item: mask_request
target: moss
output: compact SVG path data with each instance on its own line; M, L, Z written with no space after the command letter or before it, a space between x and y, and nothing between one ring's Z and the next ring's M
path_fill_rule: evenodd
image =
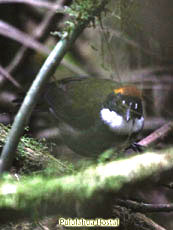
M66 19L64 31L61 33L60 34L57 30L54 34L59 36L62 37L67 35L68 34L69 36L76 26L77 25L87 24L88 20L91 23L87 26L95 25L96 19L100 18L101 12L105 11L103 10L105 9L95 11L98 9L103 6L104 9L104 7L103 1L99 0L94 1L92 0L84 0L82 1L78 0L74 0L71 6L69 7L65 6L65 12L69 17L69 19L67 21Z
M27 137L25 134L21 139L18 146L15 160L13 165L15 169L14 171L22 175L27 174L36 173L41 171L44 175L48 176L53 175L62 175L73 172L74 171L74 167L70 164L66 162L63 162L57 159L52 155L49 153L49 149L47 144L46 144L45 140L37 140L33 138ZM6 140L6 138L11 127L10 126L6 126L0 123L0 145L2 148Z

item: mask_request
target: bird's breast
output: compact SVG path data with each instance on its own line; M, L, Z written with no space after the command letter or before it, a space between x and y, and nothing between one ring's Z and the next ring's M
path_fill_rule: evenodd
M104 123L95 124L95 126L90 127L86 129L81 130L73 127L66 123L62 123L60 126L61 135L62 135L64 142L67 146L75 152L81 155L84 155L90 157L96 156L108 149L112 147L119 149L122 147L126 147L130 144L125 141L129 139L127 134L124 135L118 134L109 129Z
M140 132L140 131L143 127L144 122L144 118L142 115L140 118L130 119L128 121L124 119L125 118L114 111L112 111L108 108L102 108L100 111L100 117L104 124L111 130L118 135L128 134L131 135L131 134Z

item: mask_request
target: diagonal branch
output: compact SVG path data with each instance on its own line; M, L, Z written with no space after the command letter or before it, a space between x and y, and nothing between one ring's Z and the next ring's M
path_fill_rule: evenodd
M6 79L7 79L19 89L21 89L22 88L20 84L10 75L6 69L4 69L0 64L0 75L4 76Z
M168 122L165 124L160 128L156 130L146 137L137 143L139 144L139 145L147 147L148 146L149 146L162 138L164 138L167 134L173 130L173 122Z
M129 200L124 200L118 199L117 201L116 199L116 204L127 208L132 210L134 212L146 213L153 212L172 212L173 210L173 206L172 202L171 204L151 204L143 203L139 203L135 201Z
M0 21L0 34L7 37L17 41L22 44L23 44L27 47L29 47L33 49L38 49L36 50L44 51L46 53L50 52L48 48L37 41L30 36L14 27L11 25L1 20Z
M42 8L46 8L50 10L56 11L59 10L57 11L62 11L63 13L63 8L61 4L53 3L47 1L33 0L0 0L0 4L6 4L10 3L14 4L15 3L26 4L39 7Z

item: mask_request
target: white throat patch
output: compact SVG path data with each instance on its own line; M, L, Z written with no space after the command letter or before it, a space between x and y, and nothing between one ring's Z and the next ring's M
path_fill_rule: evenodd
M110 111L108 108L104 108L100 111L100 115L103 122L108 125L111 130L117 132L123 133L125 134L130 133L137 132L141 130L143 126L144 120L143 115L140 119L136 118L133 121L132 119L127 122L124 118L114 111Z

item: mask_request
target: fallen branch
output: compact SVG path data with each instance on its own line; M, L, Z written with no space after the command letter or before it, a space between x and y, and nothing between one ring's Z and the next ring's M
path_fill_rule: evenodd
M22 219L31 218L36 216L39 218L49 215L71 216L76 207L76 202L85 202L94 200L94 202L105 200L105 192L114 192L114 194L119 193L123 187L149 178L151 182L152 176L156 173L160 173L173 167L173 149L169 150L165 150L164 154L156 152L150 152L125 159L98 165L99 166L91 166L85 170L74 175L68 175L57 178L46 178L38 176L26 178L17 182L7 177L1 178L0 191L0 222L5 223L3 222L16 221Z

